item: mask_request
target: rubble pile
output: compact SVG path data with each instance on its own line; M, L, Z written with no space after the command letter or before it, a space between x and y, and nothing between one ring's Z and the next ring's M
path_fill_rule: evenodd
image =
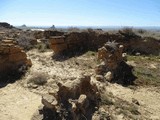
M22 49L22 48L19 47L15 41L11 40L2 40L0 43L0 77L5 77L5 73L8 77L10 74L10 73L14 75L16 75L13 73L22 72L32 65L31 60L29 59L27 59L27 55L26 54Z
M123 52L123 45L119 45L118 43L114 42L107 42L103 47L98 49L98 58L100 62L99 66L98 64L95 70L96 74L96 79L99 81L104 81L106 80L112 82L116 82L124 85L128 84L132 84L136 77L132 74L132 71L133 67L128 65L125 61L126 59L126 57L124 53Z
M49 92L49 94L42 97L42 102L44 106L42 111L41 109L41 111L43 114L43 119L47 118L48 119L53 119L60 120L64 119L71 120L78 120L83 118L84 119L90 119L92 118L92 114L95 112L95 108L98 107L100 100L100 94L96 85L91 83L91 79L90 76L84 76L74 81L69 81L63 84L61 83L57 83L59 90L56 92ZM50 112L45 112L48 111Z
M69 120L81 120L79 119L95 120L100 119L101 115L103 117L102 113L106 114L105 118L110 119L110 113L103 110L102 109L103 102L109 100L110 102L110 96L112 100L112 96L107 92L105 88L106 86L103 81L107 81L120 83L124 85L129 84L131 84L135 78L135 77L132 73L132 67L126 64L126 58L124 53L123 55L123 45L119 45L118 43L114 42L107 42L103 47L98 50L98 58L100 62L100 64L96 67L95 72L96 70L96 78L93 74L92 78L90 75L84 75L72 81L68 81L64 83L57 82L57 87L58 85L58 90L49 91L48 94L43 95L42 98L42 102L43 106L39 109L38 113L34 114L32 120L42 119L47 120L53 120L51 119L60 120L64 119ZM57 39L59 39L59 44L63 44L65 42L64 38L61 36ZM105 97L102 97L103 94L105 94ZM111 104L113 103L108 102Z

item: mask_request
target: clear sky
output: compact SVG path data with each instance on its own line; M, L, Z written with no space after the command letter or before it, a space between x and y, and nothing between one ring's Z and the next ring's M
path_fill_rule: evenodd
M8 22L13 25L23 25L21 24L40 26L50 26L54 24L56 26L160 26L160 0L0 0L0 22Z

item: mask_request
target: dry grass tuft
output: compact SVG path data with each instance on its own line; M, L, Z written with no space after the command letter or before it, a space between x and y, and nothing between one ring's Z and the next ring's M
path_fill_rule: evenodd
M48 75L45 73L34 73L32 77L28 79L27 85L28 84L33 84L38 85L42 85L46 84L48 79Z

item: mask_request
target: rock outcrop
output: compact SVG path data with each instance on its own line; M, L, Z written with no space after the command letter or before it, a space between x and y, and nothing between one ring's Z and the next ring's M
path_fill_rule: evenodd
M10 28L8 29L13 28L13 26L5 22L0 22L0 27L6 28Z
M62 83L58 83L59 90L56 92L49 92L49 94L42 97L42 102L44 106L42 110L43 115L43 119L47 118L50 119L63 120L61 119L73 120L86 119L90 119L92 118L92 114L95 112L95 108L98 107L100 100L100 94L96 85L91 83L90 76L84 76L74 81L69 81L63 84ZM51 112L46 112L49 111Z
M29 59L27 59L27 56L26 53L22 50L23 49L19 47L15 41L11 40L2 40L0 43L0 77L6 77L7 75L7 78L10 74L15 75L17 74L15 73L23 73L24 71L25 70L32 65L31 60Z
M98 49L98 58L100 62L99 66L98 64L95 70L96 74L96 79L100 81L102 81L107 80L107 81L120 83L124 85L128 84L132 84L136 77L132 74L132 71L133 67L125 63L126 57L124 53L123 55L123 45L119 45L118 43L114 42L107 42L102 48Z

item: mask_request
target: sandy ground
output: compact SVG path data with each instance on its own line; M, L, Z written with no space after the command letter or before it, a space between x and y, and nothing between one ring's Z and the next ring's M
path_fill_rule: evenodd
M36 111L37 110L39 105L41 105L41 95L46 93L50 87L49 86L39 87L36 89L28 89L26 86L27 79L33 76L35 75L33 74L42 73L40 74L46 73L48 76L53 85L51 89L56 85L55 81L65 81L69 79L74 79L81 75L81 74L85 72L87 66L88 60L89 62L91 58L87 59L86 58L82 56L78 57L75 62L75 58L72 58L68 60L62 61L57 61L52 59L53 51L49 51L44 53L38 53L37 50L32 50L27 53L33 64L29 71L23 79L12 84L8 84L8 85L2 88L0 88L0 120L30 120L32 116Z
M39 53L35 50L33 50L28 52L28 56L30 56L31 61L32 59L32 64L33 64L30 70L30 72L31 74L37 72L47 73L52 79L53 76L57 76L61 78L61 79L65 79L73 77L77 78L79 75L85 72L92 72L94 71L94 66L96 66L91 64L96 64L92 57L87 57L89 58L84 57L83 55L75 58L76 57L74 57L67 59L63 60L58 60L52 59L53 53L53 51L48 51L43 53ZM88 69L88 67L92 67L93 69Z
M41 96L35 93L43 91L44 88L39 89L40 87L34 90L31 90L26 87L24 87L22 83L26 84L27 79L38 72L41 73L46 73L49 75L49 79L51 80L54 85L56 80L65 81L70 80L76 78L81 74L86 72L93 73L95 65L96 65L95 60L93 57L80 56L75 58L71 58L63 61L58 61L52 60L52 55L53 55L52 51L50 51L43 53L36 53L38 52L33 50L27 53L30 57L32 61L33 65L29 71L23 79L12 84L8 84L8 85L2 88L0 88L0 120L30 120L35 111L37 110L39 105L41 105ZM116 96L124 100L131 102L133 97L139 101L143 113L143 110L149 112L147 113L151 115L150 118L152 120L160 120L160 93L158 89L156 88L138 88L135 90L115 84L108 84L110 85L106 86L107 91L111 92Z
M135 90L125 87L122 86L117 84L111 84L107 87L106 87L109 92L113 93L113 95L118 97L122 99L127 101L132 102L132 98L136 99L140 103L140 107L142 108L141 110L142 114L145 110L147 114L146 113L147 117L149 115L151 120L160 120L160 91L157 89L159 88L151 87L146 88L148 87L141 87Z
M39 105L41 105L41 96L36 94L32 92L27 89L23 88L17 81L16 83L10 84L9 84L5 87L0 89L0 97L1 95L0 102L0 120L30 120L35 112L38 108ZM110 85L106 87L108 92L109 91L113 93L113 95L114 95L122 99L127 101L132 102L132 98L134 98L138 100L142 109L141 108L142 111L141 112L145 111L146 116L148 116L149 115L151 120L159 120L160 118L160 94L158 91L154 91L157 89L155 88L140 88L136 90L134 90L115 84L110 84ZM147 112L148 114L148 115L146 114Z
M33 114L37 109L38 107L41 103L41 96L35 94L26 89L25 89L16 83L12 83L14 84L9 84L5 87L0 89L0 120L30 120Z

